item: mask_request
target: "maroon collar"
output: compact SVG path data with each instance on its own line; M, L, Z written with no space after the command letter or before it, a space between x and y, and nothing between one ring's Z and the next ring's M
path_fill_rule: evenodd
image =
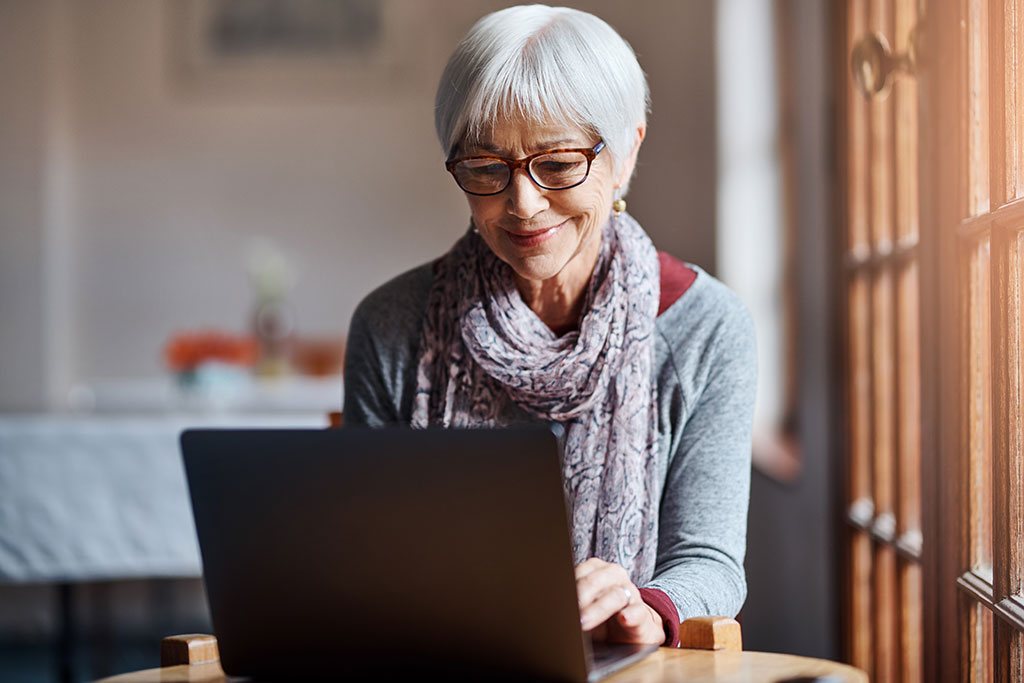
M697 272L669 254L659 251L658 256L660 268L660 297L658 315L662 314L684 294L697 278Z

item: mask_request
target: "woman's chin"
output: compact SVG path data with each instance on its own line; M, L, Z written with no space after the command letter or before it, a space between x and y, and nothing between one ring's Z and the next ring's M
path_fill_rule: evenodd
M566 264L553 254L539 254L526 257L521 257L507 261L519 279L535 282L542 282L550 279L558 275Z

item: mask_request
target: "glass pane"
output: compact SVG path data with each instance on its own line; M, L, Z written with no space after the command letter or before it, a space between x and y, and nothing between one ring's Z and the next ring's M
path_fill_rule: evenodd
M990 242L986 237L971 253L968 272L967 322L968 376L967 381L969 405L967 431L969 464L968 509L971 567L991 580L992 574L992 418L990 268Z
M967 4L968 79L969 145L969 198L968 205L971 216L988 212L990 203L989 182L989 144L988 31L988 0L969 0Z
M916 78L896 78L893 83L893 102L895 118L896 168L896 236L902 246L917 243L919 224L918 199L919 176L918 171L918 84ZM912 48L910 44L914 36L917 22L917 0L897 0L894 7L893 50L898 54L907 54Z

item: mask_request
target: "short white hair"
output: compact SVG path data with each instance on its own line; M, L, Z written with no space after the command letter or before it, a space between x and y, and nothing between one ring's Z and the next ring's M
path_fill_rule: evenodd
M592 14L570 8L535 5L509 7L482 17L471 29L455 49L441 77L435 100L435 128L445 155L451 155L462 142L476 140L499 118L518 118L529 121L565 122L604 139L617 171L632 151L639 126L645 126L650 101L647 81L631 47L610 25Z

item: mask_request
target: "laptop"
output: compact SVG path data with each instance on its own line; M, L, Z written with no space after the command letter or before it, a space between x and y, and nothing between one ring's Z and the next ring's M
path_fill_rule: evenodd
M227 674L277 679L353 676L574 681L595 681L648 655L656 646L592 644L580 626L568 524L559 463L559 426L482 430L341 429L337 430L187 430L180 437L203 564L205 585L223 669Z

